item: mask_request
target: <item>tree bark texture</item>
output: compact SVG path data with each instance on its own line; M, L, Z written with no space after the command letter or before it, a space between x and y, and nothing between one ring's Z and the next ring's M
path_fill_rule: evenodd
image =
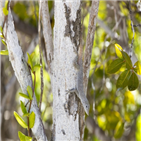
M23 55L23 53L20 46L19 45L18 38L14 28L14 25L12 16L10 8L9 7L9 12L8 17L4 26L4 34L7 45L7 46L9 53L9 59L11 63L14 70L16 76L18 80L21 87L23 93L27 94L27 88L28 84L31 88L32 86L32 80L31 75L29 71L29 69ZM36 102L35 94L32 103L30 112L34 112L36 116L35 117L35 123L33 129L32 127L32 131L35 137L38 141L47 141L46 134L45 136L43 124L41 119L39 109L37 105L37 100ZM27 100L24 102L27 103ZM28 106L27 107L28 109Z
M77 51L78 47L79 37L74 37L77 35L77 31L73 28L79 26L77 21L78 19L78 13L80 9L80 0L76 1L71 1L67 0L65 1L61 0L59 1L55 0L55 16L54 37L54 57L52 76L51 82L52 80L53 102L53 134L52 139L53 141L58 140L56 141L63 140L73 140L78 141L80 140L79 121L79 112L78 114L79 108L78 110L79 101L75 94L75 93L66 94L66 90L71 89L76 87L77 72L78 70L74 67L73 62L75 58L77 55L75 51Z

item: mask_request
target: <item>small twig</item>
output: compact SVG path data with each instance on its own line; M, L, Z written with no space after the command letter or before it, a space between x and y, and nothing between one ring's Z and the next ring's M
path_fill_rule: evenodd
M41 107L43 92L44 85L43 82L43 72L42 61L41 48L41 21L40 23L41 18L40 20L41 14L41 7L40 0L39 1L39 21L38 21L36 11L36 6L35 2L33 2L34 6L34 11L36 22L37 23L38 22L38 29L39 37L38 35L39 41L39 46L40 60L41 69L40 69L41 83L41 93L39 105L39 109L41 112Z
M33 72L34 76L34 86L32 88L32 100L34 96L34 92L36 83L36 76L35 72ZM30 102L28 113L29 112L30 112L32 101L31 99Z
M4 23L3 21L2 29L4 29L4 26L8 18L8 16L7 14L4 18ZM8 1L7 8L7 10L9 10L11 1ZM4 37L8 37L7 36L7 31L5 36L4 35L2 31L2 37L3 35L4 39L7 39ZM6 31L7 29L7 24L6 26ZM5 43L6 45L7 47L7 43Z
M39 44L40 58L40 63L41 67L40 71L41 81L41 92L39 105L39 109L41 112L41 106L43 94L44 83L43 82L43 72L42 61L41 48L41 20L40 22L41 18L40 20L41 16L41 5L40 0L39 1L39 19L38 26L39 40Z
M132 40L131 43L131 51L129 55L131 59L133 53L133 49L134 37L135 33L133 23L132 16L131 3L129 0L129 10L131 23L131 27L133 34Z
M32 88L32 100L34 96L35 85L36 83L36 76L35 72L33 72L34 76L34 86ZM29 109L28 108L28 113L30 113L30 111L33 99L32 101L31 99L30 101L29 100L25 106L26 107L29 102L30 102ZM30 132L29 123L29 117L27 117L28 125L28 136L30 136ZM31 68L30 71L31 73Z
M133 25L133 27L136 27L141 26L141 24L136 24L138 25Z
M28 130L27 128L28 132L28 136L30 136L30 132L29 123L29 117L27 117L27 123L28 121L27 125L28 123Z
M36 77L35 72L33 72L34 76L34 86L32 88L32 99L33 99L34 95L34 91L36 82ZM25 106L26 107L29 102L30 102L29 109L28 108L28 113L30 113L30 111L32 103L33 100L31 100L30 101L29 100ZM29 117L27 117L28 125L28 136L30 136L30 132L29 123ZM31 68L30 71L31 73Z
M36 21L36 25L37 24L38 18L37 19L36 9L36 5L35 1L33 1L34 9L34 13Z

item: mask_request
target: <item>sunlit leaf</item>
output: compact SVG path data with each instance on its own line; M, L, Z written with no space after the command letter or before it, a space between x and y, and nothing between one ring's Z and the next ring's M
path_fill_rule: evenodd
M35 51L33 51L30 55L31 59L33 60L34 57L36 57Z
M1 50L0 53L2 55L9 55L8 50Z
M31 68L31 70L33 66L31 56L30 57L29 53L27 53L28 57L28 60L27 61Z
M23 114L23 117L29 117L30 115L30 113L25 113L27 114Z
M29 117L29 127L32 128L33 128L35 121L35 113L33 112L32 111Z
M2 34L3 30L2 26L0 26L0 27L0 31Z
M41 65L40 64L36 64L33 68L32 70L33 72L36 71L41 68Z
M25 95L27 94L19 93L19 95L25 98L30 100L29 96Z
M20 141L32 141L32 137L26 136L25 136L22 132L18 131L18 134Z
M121 60L123 57L121 51L123 51L122 47L120 45L116 44L115 45L115 50L117 55Z
M8 11L7 8L4 7L3 10L3 12L5 16L8 15Z
M132 74L129 80L128 84L128 88L131 92L132 91L138 88L139 84L139 81L137 76L133 71Z
M25 135L26 141L32 141L32 137L26 136Z
M122 121L119 121L116 126L114 134L115 139L116 138L120 138L122 135L124 131L124 125Z
M8 0L5 0L5 8L8 8Z
M107 73L110 73L111 74L116 72L121 68L124 63L124 60L120 59L114 59L116 60L112 61L112 63L108 66Z
M141 75L141 65L139 61L137 61L134 65L134 71L139 75Z
M5 7L3 8L3 12L5 16L8 15L8 0L6 0L5 3Z
M26 115L27 111L25 107L23 102L21 101L20 100L21 104L21 108L24 115L25 113Z
M32 92L33 94L32 89L30 86L27 86L27 91L29 95L30 100L32 100L32 94L33 96Z
M28 128L28 126L24 120L18 115L19 114L14 111L14 115L18 123L24 128Z
M141 114L139 114L136 121L136 141L141 141L141 127L140 129L141 123Z
M126 52L122 51L123 58L125 59L127 69L131 69L132 67L132 62L129 56Z
M18 134L20 141L26 141L25 136L22 132L18 131Z
M5 39L1 39L1 41L6 47L7 45L5 41Z
M115 111L108 111L106 112L107 122L108 122L110 127L108 127L114 130L116 126L119 121L120 119L121 121L121 117L119 112Z
M131 121L130 116L128 112L125 112L124 115L124 119L129 122ZM125 104L125 106L126 106L126 105Z
M132 91L126 91L124 94L124 102L125 106L128 104L134 104L135 103L134 96L131 92Z
M116 86L118 90L124 89L128 84L128 82L131 76L132 72L129 70L125 70L125 71L121 73L117 81Z
M5 37L3 35L0 31L0 37L3 38Z
M106 128L106 119L104 115L100 116L98 116L97 119L98 124L100 128L102 128L104 131Z

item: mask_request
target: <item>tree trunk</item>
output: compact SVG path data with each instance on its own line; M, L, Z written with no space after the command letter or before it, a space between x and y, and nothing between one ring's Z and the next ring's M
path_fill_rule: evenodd
M77 55L75 51L77 51L79 47L75 43L79 42L79 37L74 39L72 35L72 33L75 37L77 31L70 28L72 24L76 24L76 26L80 26L81 25L77 25L76 20L79 18L77 14L80 9L80 0L71 2L68 0L65 2L61 1L57 2L57 0L55 2L55 16L54 37L54 57L53 68L52 77L51 82L52 80L53 102L53 139L51 140L72 140L79 141L80 139L79 123L78 102L79 104L78 99L75 94L75 93L70 94L66 94L66 90L73 89L71 88L76 88L77 70L74 66L73 63L74 60Z
M40 12L42 20L43 31L43 35L45 40L46 56L47 60L48 70L50 74L53 96L53 122L52 141L60 140L62 141L67 140L71 140L76 141L83 140L83 136L84 122L85 121L84 114L85 116L84 110L82 106L81 99L77 97L75 92L71 92L67 93L68 90L77 88L78 84L78 72L80 67L77 63L80 58L79 57L81 37L81 4L80 0L75 1L65 0L55 0L55 11L54 42L54 47L53 49L52 34L51 27L49 21L49 14L48 5L45 0L40 1ZM19 45L17 35L14 28L13 20L10 9L9 12L8 17L4 25L4 35L6 39L7 47L8 48L10 61L15 72L15 74L20 84L22 91L27 94L27 89L26 89L28 85L32 87L32 81L30 73L25 60L24 59L22 51ZM85 59L84 62L87 62L89 64L84 63L85 73L85 77L87 73L87 76L84 90L86 91L87 87L89 68L91 57L91 49L93 45L94 34L96 23L96 16L98 11L98 6L99 2L93 3L92 6L93 8L97 7L97 9L93 13L93 9L90 12L95 14L89 17L92 17L91 22L89 26L89 34L91 38L86 46L88 49L88 55L85 55ZM34 127L32 129L33 134L38 141L45 141L47 140L37 104L35 96L31 106L31 111L34 111L35 115L36 115ZM83 71L82 73L82 79L83 77ZM83 78L82 83L83 85ZM82 65L83 68L83 62Z

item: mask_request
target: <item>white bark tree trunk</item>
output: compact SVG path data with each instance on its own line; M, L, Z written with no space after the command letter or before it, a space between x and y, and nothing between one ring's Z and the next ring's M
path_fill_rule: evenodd
M54 47L53 49L52 34L51 27L49 21L49 13L47 1L43 0L44 1L40 1L41 15L42 17L43 33L45 41L47 58L47 62L51 79L52 90L53 94L53 131L52 140L57 141L61 140L62 141L66 140L71 141L69 140L76 141L83 140L84 115L84 111L81 103L79 98L77 97L75 93L71 93L67 94L65 91L77 87L77 82L78 69L76 65L75 67L74 61L77 56L78 58L78 52L80 44L81 34L81 21L80 10L81 6L80 4L80 0L71 0L73 1L67 0L55 0L55 14L54 19L55 17L54 36ZM23 55L21 48L18 43L18 39L15 31L12 16L9 10L8 20L5 25L4 32L9 53L9 57L17 78L21 86L23 93L27 93L26 89L28 85L32 87L32 83L31 76L28 69L27 65L24 60ZM38 108L37 105L36 98L34 97L31 108L31 111L34 111L35 115L36 115L35 124L32 131L38 141L45 141L47 140ZM96 23L95 21L98 9L96 8L94 18L92 18L91 23ZM93 35L95 30L92 30L91 34L92 38L91 37L91 42L93 42ZM88 75L89 67L84 70ZM90 24L90 27L94 27L91 29L94 29L95 24ZM90 61L91 57L87 59L85 54L85 60ZM98 3L96 3L95 7L98 7ZM90 48L94 44L90 44ZM94 9L94 4L92 4L92 5ZM91 55L89 51L90 57ZM84 64L84 68L86 67ZM85 87L86 90L86 84Z
M76 99L75 93L67 95L66 90L74 88L76 88L77 70L74 66L73 63L74 58L75 59L76 55L75 50L77 50L77 46L73 43L71 35L76 35L75 32L77 31L73 31L73 27L72 26L70 27L71 23L69 22L71 21L75 22L78 17L77 18L77 13L80 7L80 0L76 1L69 2L69 0L65 0L67 1L60 0L58 3L57 0L55 2L55 16L54 37L54 62L52 75L52 79L53 103L53 140L59 141L60 140L72 140L79 141L80 139L79 123L78 102L79 104L77 97ZM79 38L74 41L79 42ZM71 30L71 34L70 36L70 32Z
M18 80L21 87L23 93L27 94L27 86L33 87L32 86L32 80L31 75L28 68L27 64L24 58L23 53L20 46L19 45L18 38L14 28L14 25L12 16L10 8L9 7L9 12L8 17L5 24L4 25L4 34L7 46L9 53L9 59L11 63L14 70L16 76ZM35 121L34 125L32 129L32 131L35 137L38 141L47 141L47 138L45 134L43 124L40 116L39 107L38 109L36 98L34 94L33 100L31 106L30 112L34 112L36 116L35 117ZM27 99L26 102L24 103L27 103Z

